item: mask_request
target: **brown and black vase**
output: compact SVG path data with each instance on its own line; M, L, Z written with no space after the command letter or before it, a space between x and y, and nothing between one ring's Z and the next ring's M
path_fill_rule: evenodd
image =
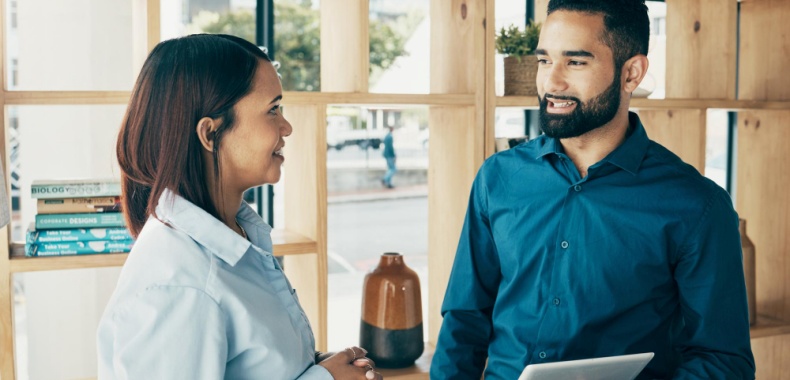
M387 368L402 368L412 365L421 355L424 349L421 298L419 278L416 273L405 265L402 254L396 253L384 253L380 259L379 265L365 277L364 281L360 330L360 346L366 349L370 358L374 360L378 367Z

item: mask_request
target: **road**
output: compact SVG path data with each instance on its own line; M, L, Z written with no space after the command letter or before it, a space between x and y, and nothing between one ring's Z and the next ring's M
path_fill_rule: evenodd
M332 204L328 205L328 230L329 274L342 273L368 272L377 264L381 254L385 252L402 252L407 265L416 269L427 266L427 248L428 242L427 219L427 197L417 198L381 200Z

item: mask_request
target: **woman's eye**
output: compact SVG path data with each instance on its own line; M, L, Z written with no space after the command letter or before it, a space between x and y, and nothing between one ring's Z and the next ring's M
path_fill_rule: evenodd
M541 65L548 64L548 60L544 58L540 58L536 61Z

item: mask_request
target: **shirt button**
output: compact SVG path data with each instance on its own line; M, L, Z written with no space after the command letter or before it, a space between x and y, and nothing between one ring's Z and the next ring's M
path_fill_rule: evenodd
M553 301L553 303L555 306L559 306L561 302L559 298L555 298Z
M581 191L582 188L581 185L575 185L574 188L575 191L577 192Z
M541 352L540 351L539 356L541 359L545 359L547 355L545 352Z
M570 244L566 241L562 241L561 244L561 246L563 249L567 249L569 245Z

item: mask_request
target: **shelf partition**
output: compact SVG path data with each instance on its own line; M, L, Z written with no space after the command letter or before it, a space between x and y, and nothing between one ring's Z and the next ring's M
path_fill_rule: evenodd
M718 109L741 110L786 110L790 109L790 101L765 101L743 100L719 100L697 99L653 99L637 98L631 100L631 108L636 109L672 110L685 109ZM536 96L497 96L496 101L497 107L511 107L538 108L539 104Z
M283 95L283 105L348 104L355 105L376 104L399 105L425 105L458 106L474 105L474 94L394 94L360 93L312 92L292 92L286 91ZM131 94L131 91L5 91L5 105L96 105L127 104Z
M128 256L125 252L116 254L101 254L45 257L28 257L18 256L10 258L10 269L11 273L26 272L94 268L123 266ZM317 251L316 242L298 234L280 229L274 229L271 234L274 245L274 254L278 256L312 254ZM11 251L19 251L12 247ZM12 243L16 245L20 243Z

